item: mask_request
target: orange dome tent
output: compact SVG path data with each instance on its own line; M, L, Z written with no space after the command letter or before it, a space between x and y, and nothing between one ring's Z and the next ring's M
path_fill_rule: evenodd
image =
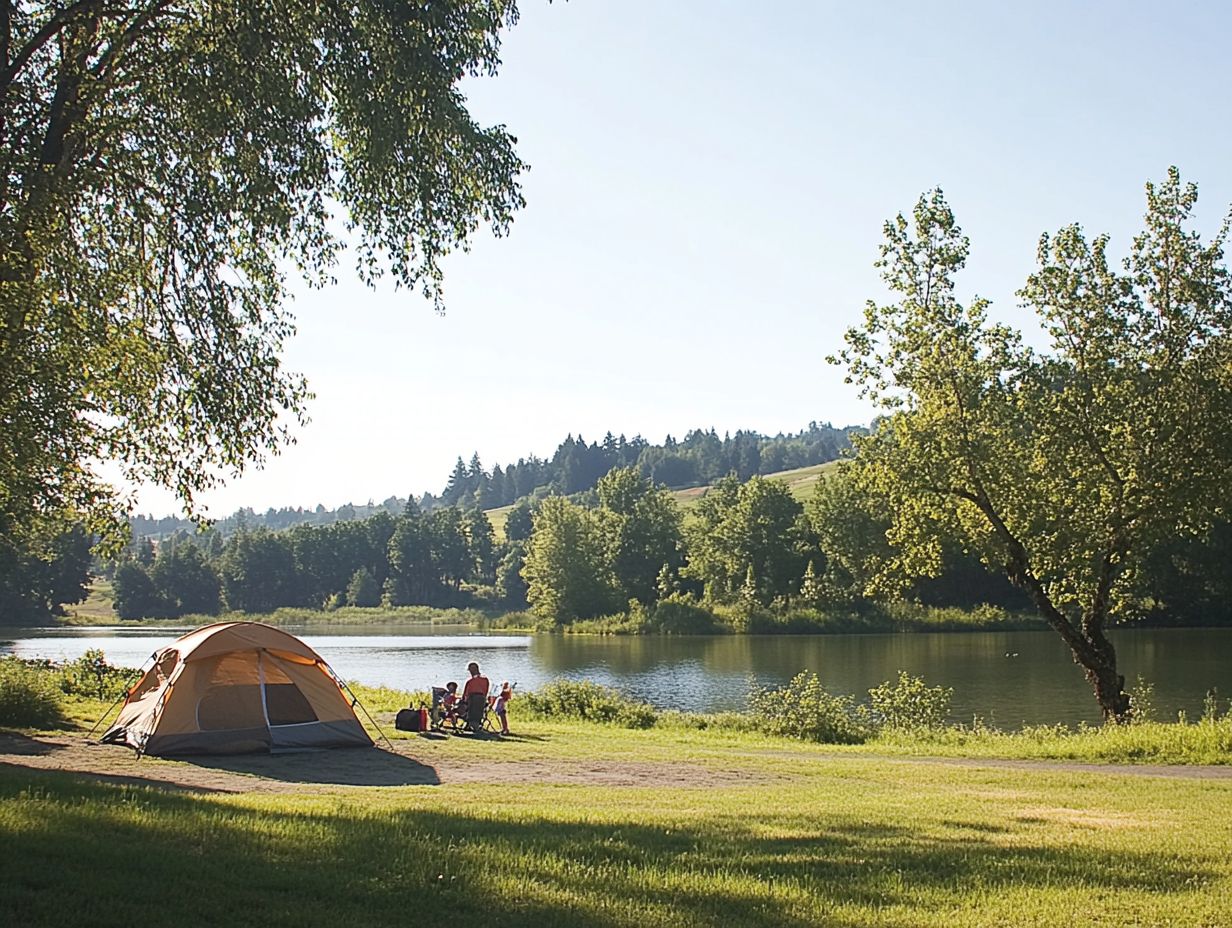
M100 739L105 743L123 744L154 756L189 754L228 754L348 746L370 746L374 744L359 722L332 669L300 639L280 629L258 623L236 622L210 625L188 633L154 654L154 665L130 691L114 724Z

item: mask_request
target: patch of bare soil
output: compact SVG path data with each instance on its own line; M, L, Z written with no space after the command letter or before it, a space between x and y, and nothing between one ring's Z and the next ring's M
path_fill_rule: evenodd
M239 793L300 791L312 786L345 787L432 785L493 781L493 762L454 757L431 766L412 757L415 741L394 741L392 751L387 747L341 749L271 755L204 756L181 759L137 758L131 750L119 746L87 744L80 736L27 736L0 732L0 765L37 770L68 771L101 781L201 792ZM500 782L610 786L642 786L652 783L659 787L702 789L750 784L749 772L718 770L698 765L608 761L597 763L540 760L501 762Z
M416 740L396 740L392 747L338 749L274 755L205 756L182 759L137 758L131 750L118 746L89 744L79 735L28 736L0 731L0 765L15 768L68 771L99 781L202 792L239 793L270 793L300 791L314 787L334 788L452 784L493 781L493 765L490 757L478 761L456 755L430 764L415 759ZM781 777L750 772L747 768L729 770L685 763L624 761L526 760L500 762L500 782L632 787L654 784L657 788L704 789L747 786ZM885 757L888 762L1126 774L1134 775L1232 780L1232 767L1137 765L1104 765L1040 761Z

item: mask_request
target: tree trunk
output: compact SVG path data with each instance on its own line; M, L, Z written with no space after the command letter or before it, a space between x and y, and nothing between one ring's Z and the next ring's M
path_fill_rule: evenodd
M1092 685L1106 722L1122 724L1130 721L1132 713L1130 697L1124 690L1124 676L1117 673L1115 654L1110 654L1110 660L1097 662L1098 666L1088 666L1075 654L1075 660L1083 664L1087 679Z
M1088 615L1079 629L1055 607L1043 586L1030 570L1025 551L1020 545L1012 546L1011 564L1006 565L1006 573L1011 581L1027 592L1039 612L1052 628L1057 631L1069 646L1075 660L1084 670L1086 678L1092 686L1105 721L1120 724L1128 722L1132 714L1131 702L1128 694L1124 692L1124 677L1118 673L1115 649L1104 633L1102 615Z

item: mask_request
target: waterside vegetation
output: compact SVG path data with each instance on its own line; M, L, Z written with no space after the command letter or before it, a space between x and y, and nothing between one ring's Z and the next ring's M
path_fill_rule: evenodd
M1152 688L1141 680L1133 688L1137 711L1133 724L1101 727L1055 725L1031 726L1008 732L975 720L958 724L947 720L953 691L904 673L869 690L864 696L829 693L816 674L802 673L782 687L753 688L744 712L690 713L659 709L606 686L584 681L559 680L516 697L517 731L527 732L526 724L564 727L597 746L605 738L592 727L657 732L647 744L697 743L731 744L732 739L812 743L838 749L911 756L927 756L1073 760L1096 763L1232 765L1232 703L1210 692L1199 719L1157 720L1151 704ZM0 658L0 726L33 732L86 731L96 724L139 677L135 669L110 666L102 652L93 649L77 660L63 663ZM407 737L393 729L392 718L403 706L428 704L430 694L350 683L349 689L382 728L369 727L373 737ZM632 741L622 749L643 753ZM600 759L610 756L606 749L597 748Z

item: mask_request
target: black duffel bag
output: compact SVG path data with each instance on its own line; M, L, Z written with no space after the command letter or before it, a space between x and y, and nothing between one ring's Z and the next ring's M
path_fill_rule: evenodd
M395 726L398 730L416 732L427 730L427 711L423 709L403 708L397 714L395 720Z

